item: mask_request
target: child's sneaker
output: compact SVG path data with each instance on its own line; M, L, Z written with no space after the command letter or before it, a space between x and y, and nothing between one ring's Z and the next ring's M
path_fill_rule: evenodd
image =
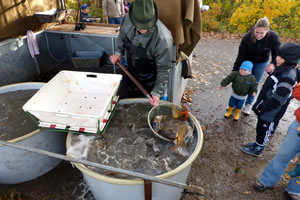
M253 143L247 143L243 146L250 148L255 147L256 146L256 142L251 142Z
M246 115L250 115L251 113L252 105L250 104L246 104L243 110L243 113Z
M268 188L270 187L265 187L260 181L256 181L256 182L253 186L256 191L263 192Z
M291 194L287 192L286 191L287 199L288 200L300 200L300 196L295 194Z
M246 146L242 148L242 150L244 153L258 157L262 152L264 150L265 146L262 146L255 144L255 146L249 147Z

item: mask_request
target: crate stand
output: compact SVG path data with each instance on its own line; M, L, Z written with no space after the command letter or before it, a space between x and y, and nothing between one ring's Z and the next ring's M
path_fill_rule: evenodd
M94 73L87 72L61 71L42 88L23 106L23 110L29 114L40 127L54 129L58 129L82 133L89 133L100 134L104 131L112 116L119 99L119 88L122 76L118 74Z

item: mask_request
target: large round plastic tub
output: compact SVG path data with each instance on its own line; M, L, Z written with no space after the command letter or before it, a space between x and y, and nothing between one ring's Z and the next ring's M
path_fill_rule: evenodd
M39 154L6 146L0 146L0 184L15 184L25 182L36 178L55 168L62 160ZM19 137L6 141L8 142L40 149L56 153L65 154L65 149L66 133L53 131L42 130L42 132L38 129ZM27 83L14 84L0 87L0 95L4 93L22 90L40 89L45 83L37 83L29 82Z
M126 179L121 179L109 177L95 172L89 169L85 165L75 163L75 166L82 172L85 179L91 190L93 195L96 200L114 200L118 199L127 200L140 200L144 199L144 182L139 179L132 180ZM191 119L194 121L196 130L198 135L197 145L194 151L188 159L182 164L175 169L166 173L160 175L155 177L177 182L186 183L187 178L190 171L191 164L192 164L199 154L202 147L203 139L203 135L200 124L194 116L190 114ZM153 182L152 189L152 200L178 200L181 198L183 189L163 184ZM142 103L148 102L148 99L127 99L123 100L120 100L119 104ZM71 142L72 134L73 133L69 133L67 139L67 150L69 147Z

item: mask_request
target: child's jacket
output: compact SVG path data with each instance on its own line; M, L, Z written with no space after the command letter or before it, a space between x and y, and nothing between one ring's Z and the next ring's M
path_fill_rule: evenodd
M293 97L299 101L300 101L300 83L298 83L295 87L293 91ZM300 124L300 107L298 107L294 113L296 117L296 119Z
M221 81L221 86L225 87L226 86L232 82L232 86L234 93L240 96L244 96L248 95L249 92L257 92L257 83L255 77L251 74L244 76L240 75L239 71L234 71Z
M267 78L252 109L258 116L262 120L269 122L279 121L284 114L292 97L293 88L297 81L297 73L295 65L286 65L284 62L282 65L276 68L272 75Z

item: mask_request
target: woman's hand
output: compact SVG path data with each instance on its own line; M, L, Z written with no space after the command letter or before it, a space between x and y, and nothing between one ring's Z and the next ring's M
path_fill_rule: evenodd
M110 57L110 59L112 63L112 64L116 64L116 62L121 62L121 56L114 54L113 53Z
M152 95L151 99L150 97L149 99L149 103L153 106L154 106L158 105L160 100L159 97Z
M273 73L273 72L275 68L274 64L272 63L270 63L265 69L266 72L269 73Z

